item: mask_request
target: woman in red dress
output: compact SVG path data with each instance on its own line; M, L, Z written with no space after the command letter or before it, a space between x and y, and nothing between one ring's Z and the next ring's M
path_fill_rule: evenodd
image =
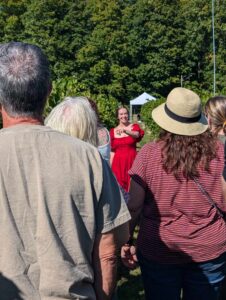
M110 129L111 145L111 162L112 170L116 177L118 182L125 191L128 191L129 187L130 178L128 174L129 169L130 169L135 158L137 153L136 150L136 143L140 141L144 135L144 131L140 128L138 124L131 124L128 119L129 115L128 109L124 107L121 107L116 110L117 117L119 121L119 125L117 127Z

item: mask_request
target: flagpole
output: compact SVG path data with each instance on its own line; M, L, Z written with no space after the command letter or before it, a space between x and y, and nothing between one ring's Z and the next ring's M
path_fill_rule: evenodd
M214 0L212 0L212 33L213 49L213 93L215 96L216 88L216 55L215 50L216 52L215 45L215 32L214 15Z

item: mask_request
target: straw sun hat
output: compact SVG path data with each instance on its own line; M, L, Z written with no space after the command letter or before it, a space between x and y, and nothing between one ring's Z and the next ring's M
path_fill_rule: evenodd
M201 106L201 102L199 96L191 90L184 88L179 87L173 89L169 94L165 103L162 104L156 108L152 112L152 116L154 120L159 126L167 131L180 135L184 135L191 136L198 135L206 131L208 127L207 121L205 117L202 113Z

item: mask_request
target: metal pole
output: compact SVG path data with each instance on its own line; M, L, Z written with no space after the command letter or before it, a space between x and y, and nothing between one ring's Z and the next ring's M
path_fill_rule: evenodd
M132 122L132 105L130 103L130 122Z
M214 0L212 0L212 32L213 48L213 92L215 96L216 88L216 61L215 44L215 34L214 17Z
M183 84L183 75L181 75L181 88Z

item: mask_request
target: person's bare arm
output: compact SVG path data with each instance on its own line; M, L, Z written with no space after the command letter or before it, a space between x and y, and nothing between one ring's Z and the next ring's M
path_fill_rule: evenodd
M128 134L126 135L132 136L130 137L137 139L135 138L139 138L140 134L139 131L133 131L130 129L125 128L124 130L123 128L123 133Z
M132 179L131 178L130 187L130 199L128 203L128 208L130 212L131 216L131 219L129 225L129 229L130 237L132 238L134 231L135 228L138 222L141 212L143 208L144 201L145 195L145 191L142 186L137 183Z
M110 166L112 166L112 163L114 158L115 152L112 152L111 150L110 155Z
M226 182L223 176L222 175L221 180L222 188L224 200L226 201Z
M120 226L107 233L99 234L96 239L94 246L93 256L94 272L95 279L94 283L94 287L96 292L97 300L110 300L114 291L116 284L117 260L117 252L120 247L129 239L129 228L128 222Z
M132 240L134 231L136 226L138 223L143 207L145 196L145 191L142 186L141 186L133 180L131 180L130 187L130 199L128 203L128 207L131 215L131 218L129 226L130 240ZM126 243L121 249L121 258L124 265L131 269L135 268L137 265L136 250L134 246L130 244Z

